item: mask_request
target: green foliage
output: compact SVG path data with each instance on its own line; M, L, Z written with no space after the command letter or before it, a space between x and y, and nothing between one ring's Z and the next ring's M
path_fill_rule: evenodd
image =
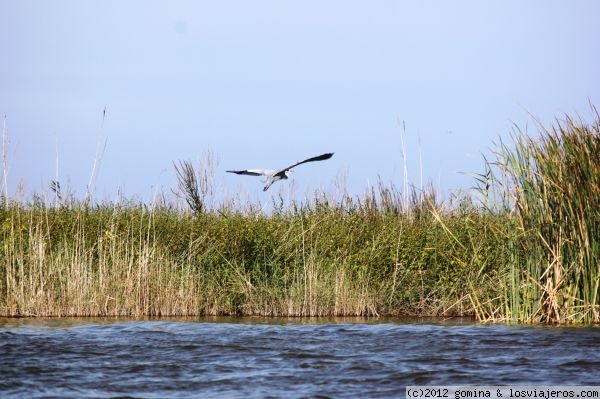
M595 121L590 125L567 117L548 130L540 124L540 137L535 140L517 128L514 133L514 149L501 142L499 146L495 165L499 167L499 175L490 177L487 184L497 187L505 201L506 211L514 214L517 225L515 229L506 232L510 255L504 284L503 311L499 313L501 318L517 321L561 323L600 321L599 271L600 251L600 119L594 109ZM493 319L499 316L486 312Z
M344 197L334 202L321 192L303 204L274 200L272 213L264 213L250 203L243 211L227 201L218 208L207 206L214 197L213 155L199 173L188 163L180 163L180 194L193 212L187 212L164 202L150 207L139 202L95 204L60 199L59 184L54 184L55 204L47 205L40 196L26 204L5 199L0 207L0 314L13 316L110 315L271 315L275 316L376 315L472 315L483 321L555 322L600 322L600 272L600 117L590 126L568 118L550 130L541 128L541 137L535 140L517 129L514 135L514 149L501 142L494 162L486 162L485 173L474 176L482 198L480 203L469 196L457 195L445 203L438 202L434 191L400 193L394 185L381 185L359 198Z
M470 240L486 248L498 248L498 237L479 231L484 224L505 223L471 208L458 211L442 211L440 204L414 198L410 210L390 199L390 192L398 199L402 196L388 188L385 195L353 201L347 197L335 205L315 197L311 204L294 205L270 214L224 210L191 214L167 206L151 208L139 203L90 205L85 203L56 207L37 202L27 205L16 203L1 209L3 220L1 235L2 277L0 312L6 315L161 315L246 314L306 316L313 315L351 315L404 314L415 315L472 314L472 309L464 299L469 290L463 282L466 277L502 264L502 259L482 250L476 263L465 262L467 248L458 245L432 215L440 214L460 239Z

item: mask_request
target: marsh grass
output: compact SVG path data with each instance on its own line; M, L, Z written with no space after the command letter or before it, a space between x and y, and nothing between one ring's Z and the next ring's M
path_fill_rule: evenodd
M432 188L412 188L404 182L402 190L383 182L358 197L350 197L343 189L338 196L318 192L302 203L275 197L269 213L260 205L228 199L215 207L214 156L196 169L188 160L175 165L180 180L176 198L185 200L188 210L162 195L152 205L136 202L97 203L73 200L72 195L62 195L58 183L51 187L55 196L51 204L36 196L29 202L5 199L0 209L0 315L10 316L139 316L254 315L277 316L375 316L380 315L473 316L482 321L573 323L599 322L600 117L592 125L568 119L549 130L541 127L540 138L535 140L516 129L513 147L500 142L494 160L485 163L485 172L474 176L480 197L458 193L441 202Z
M210 315L262 315L299 316L403 314L412 315L463 315L472 312L467 297L469 290L462 282L467 275L492 269L503 262L490 252L473 254L474 264L464 263L466 249L449 236L433 215L444 218L452 230L486 248L500 248L494 237L478 231L494 221L467 204L455 211L444 211L431 192L425 198L414 191L409 209L395 188L381 185L379 191L360 199L345 198L334 204L319 195L309 204L297 204L269 214L259 211L237 211L226 208L198 213L188 213L167 205L148 207L140 203L91 205L84 203L50 207L41 202L24 205L13 201L2 209L1 250L3 260L0 311L4 315L74 316Z
M503 282L504 296L488 302L488 309L479 308L486 318L530 322L565 323L600 322L600 300L599 296L600 274L600 119L594 107L594 122L590 124L567 117L549 129L538 122L539 138L535 139L516 127L512 135L513 145L498 143L495 163L488 163L488 171L496 166L497 174L486 174L485 187L494 186L495 193L487 198L501 199L501 206L494 212L505 213L516 225L504 233L509 252L506 277ZM496 305L497 312L490 312L491 303Z

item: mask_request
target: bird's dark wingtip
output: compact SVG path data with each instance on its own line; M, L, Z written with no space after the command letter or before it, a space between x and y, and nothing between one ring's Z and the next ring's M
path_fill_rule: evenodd
M326 160L331 158L334 154L333 152L329 153L325 153L319 156L315 157L315 160Z

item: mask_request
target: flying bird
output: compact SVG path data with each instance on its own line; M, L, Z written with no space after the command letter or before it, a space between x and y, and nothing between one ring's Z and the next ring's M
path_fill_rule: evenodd
M227 170L226 172L240 175L265 176L266 178L264 182L265 184L263 191L267 191L274 182L284 179L288 179L291 169L301 164L305 163L330 159L334 153L326 153L321 155L309 158L295 163L285 168L279 170L263 169L230 170Z

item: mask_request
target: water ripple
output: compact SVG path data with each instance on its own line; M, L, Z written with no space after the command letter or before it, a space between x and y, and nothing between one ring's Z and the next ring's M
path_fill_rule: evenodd
M88 319L20 320L0 319L0 392L2 397L81 397L98 398L135 397L220 397L379 397L404 396L404 386L414 384L560 384L566 381L574 385L594 384L600 361L597 347L600 342L600 328L560 328L450 324L352 323L249 322L118 321Z

